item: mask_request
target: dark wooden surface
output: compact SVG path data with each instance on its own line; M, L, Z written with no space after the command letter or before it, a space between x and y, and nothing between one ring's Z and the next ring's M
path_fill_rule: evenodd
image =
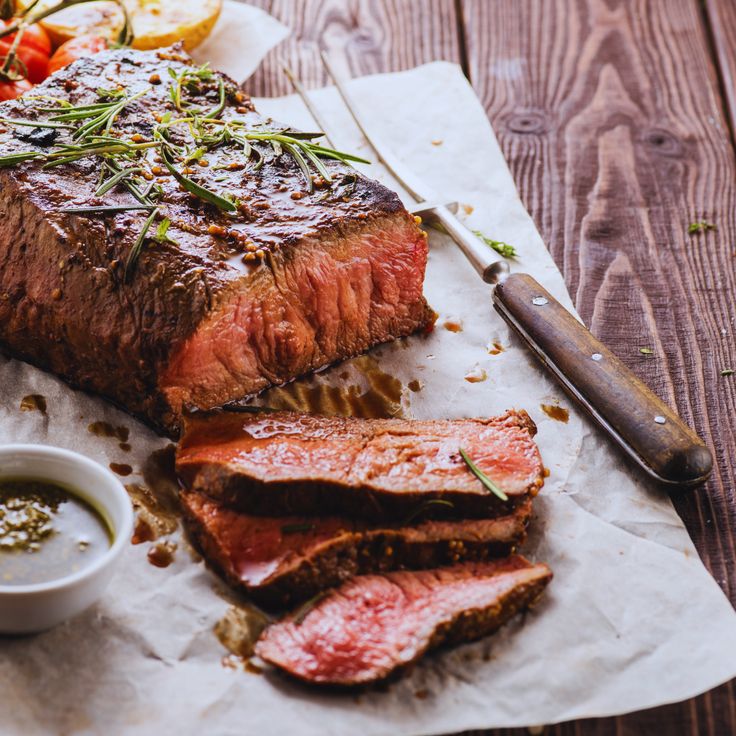
M695 427L715 453L716 469L706 488L674 499L705 563L732 602L736 605L736 376L721 376L722 369L736 368L736 160L733 131L736 127L736 2L732 0L251 0L291 26L294 34L269 55L248 86L254 95L276 95L290 91L280 65L286 61L310 87L327 83L318 61L318 48L326 47L352 75L399 70L441 58L462 64L487 111L523 199L560 269L586 323L630 368ZM731 683L690 701L622 717L564 724L545 729L545 734L651 735L736 735L736 691ZM687 233L689 223L703 219L715 223L718 230L692 236ZM652 347L654 355L641 355L639 346Z

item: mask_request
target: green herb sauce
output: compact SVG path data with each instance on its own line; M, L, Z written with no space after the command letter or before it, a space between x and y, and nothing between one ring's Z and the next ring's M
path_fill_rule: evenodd
M74 492L54 483L30 479L0 479L0 585L6 586L36 584L65 577L83 569L103 555L111 547L112 537L109 525L94 507Z

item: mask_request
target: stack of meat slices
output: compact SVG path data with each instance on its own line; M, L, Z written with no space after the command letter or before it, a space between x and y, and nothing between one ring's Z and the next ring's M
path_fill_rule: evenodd
M525 536L533 498L543 483L543 465L533 438L536 429L525 412L511 411L497 418L444 421L423 421L338 418L285 412L223 413L190 417L177 454L177 470L185 488L181 495L190 532L211 566L233 585L267 608L299 607L264 632L256 650L261 657L304 681L337 685L356 685L383 679L441 643L472 640L488 634L537 600L551 578L550 569L513 554ZM491 493L464 459L460 449L503 493Z

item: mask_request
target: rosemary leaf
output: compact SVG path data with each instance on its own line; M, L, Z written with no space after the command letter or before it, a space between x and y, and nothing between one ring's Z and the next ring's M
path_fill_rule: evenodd
M313 608L330 594L331 590L323 590L308 600L301 606L295 612L293 616L293 622L296 627L300 626L304 621Z
M245 413L249 414L266 413L275 413L280 411L279 409L268 407L239 403L237 401L225 404L221 408L225 411L236 413Z
M140 204L138 205L113 205L91 206L79 207L61 208L55 211L62 213L82 215L86 214L91 215L103 214L101 215L130 211L147 211L156 209L155 205L151 204Z
M654 350L650 348L646 347L640 347L639 350L640 353L646 355L652 355L654 352Z
M0 118L0 122L13 125L37 128L71 129L74 127L72 126L61 123L45 121L14 118Z
M735 374L736 372L734 369L723 369L720 371L720 375L724 377L727 377Z
M478 230L473 230L472 233L488 246L505 258L515 258L517 255L515 247L502 241L498 241L488 237Z
M323 179L327 182L331 184L333 180L328 170L309 146L306 146L301 149L313 164Z
M298 165L302 173L307 184L307 188L310 193L314 191L314 184L312 180L308 164L301 151L298 147L287 142L283 142L281 145L294 159Z
M147 234L158 212L158 208L154 208L150 213L144 224L142 229L130 252L125 266L124 279L127 282L137 263L140 254L143 248Z
M692 222L688 227L687 232L691 235L704 232L717 230L717 226L713 223L704 220Z
M185 190L225 211L232 212L237 210L236 205L231 201L202 186L180 173L176 168L170 158L166 147L164 145L161 149L162 159L167 169L182 186Z
M23 162L39 158L44 156L43 152L35 151L30 152L10 154L4 156L0 156L0 168L11 167Z
M176 245L179 243L167 235L168 230L171 225L171 220L166 216L159 224L156 233L153 238L156 242L162 244L167 242Z
M421 504L408 515L401 524L403 526L408 526L426 511L434 506L442 506L450 509L454 508L454 504L450 501L442 499L429 499Z
M128 169L122 169L108 179L103 182L100 187L96 190L95 195L96 197L100 197L112 189L124 179L142 171L140 167Z
M215 108L214 108L203 116L206 119L210 119L217 118L221 114L224 109L226 100L225 87L223 80L219 77L218 82L219 101Z
M508 501L508 496L473 462L464 450L460 447L459 451L461 456L468 467L471 471L478 479L484 487L503 501Z

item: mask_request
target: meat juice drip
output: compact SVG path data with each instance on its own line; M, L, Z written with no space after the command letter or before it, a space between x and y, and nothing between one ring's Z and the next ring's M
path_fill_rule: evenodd
M109 464L110 469L116 474L124 477L132 474L133 470L132 466L127 464L115 463L114 462Z
M215 625L213 630L221 644L237 659L246 660L253 655L255 645L262 632L270 622L268 616L255 606L247 603L232 605L221 619ZM260 674L260 668L254 666L249 668L247 661L244 666L246 670L255 674ZM232 658L225 657L222 662L226 666L233 667Z
M20 411L39 411L40 413L45 415L47 412L47 403L45 397L39 394L33 394L23 397L20 403Z
M463 330L463 326L461 321L456 319L448 319L443 323L443 327L447 330L454 333L458 333Z
M148 550L147 557L150 564L156 567L165 568L172 564L174 560L174 554L177 548L176 542L168 541L164 541L154 545Z
M179 510L178 485L174 468L174 444L153 452L144 463L142 471L144 484L129 484L125 486L135 509L137 518L132 543L137 544L155 540L173 533L178 527Z
M263 394L261 403L265 406L275 409L297 411L333 416L347 416L363 418L393 418L402 416L401 400L403 387L398 379L383 371L374 357L366 355L352 360L348 364L358 370L364 378L367 385L351 384L344 386L336 386L321 382L318 377L314 377L295 381L284 386L271 389Z
M89 433L99 437L112 438L116 439L121 443L127 443L129 436L129 429L124 426L115 426L107 422L102 421L98 421L89 424L87 429Z
M493 355L497 355L504 352L504 348L502 344L497 339L488 344L487 350L488 354Z
M569 411L563 407L555 404L541 404L540 407L544 413L555 421L559 421L563 423L567 423L569 419Z

